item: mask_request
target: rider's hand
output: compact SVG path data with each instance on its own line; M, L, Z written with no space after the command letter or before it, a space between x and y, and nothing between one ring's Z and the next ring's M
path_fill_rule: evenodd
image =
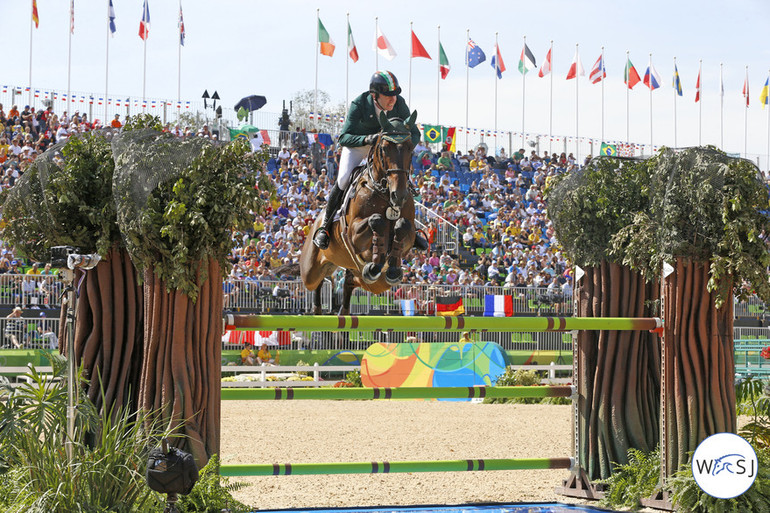
M377 134L370 134L365 137L364 141L364 145L371 145L375 143L377 139Z

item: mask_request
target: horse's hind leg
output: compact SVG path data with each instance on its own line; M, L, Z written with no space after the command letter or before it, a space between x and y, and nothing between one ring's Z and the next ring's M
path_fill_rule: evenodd
M350 306L352 294L354 289L355 289L354 276L351 270L347 269L345 273L344 281L343 286L343 298L341 307L338 315L350 315Z
M391 250L388 256L388 267L385 278L388 284L393 285L400 283L403 277L403 271L401 267L401 262L404 251L404 243L412 229L411 222L404 218L400 218L396 223L394 227L394 237Z

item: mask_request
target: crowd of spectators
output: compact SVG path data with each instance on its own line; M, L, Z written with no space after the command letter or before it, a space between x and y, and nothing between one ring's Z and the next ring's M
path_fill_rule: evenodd
M547 217L543 191L551 178L578 165L572 155L519 150L508 157L502 147L495 156L489 156L483 143L467 154L450 152L446 146L436 152L422 142L415 148L412 180L418 195L416 199L433 212L426 234L430 242L435 242L437 232L450 223L459 229L461 247L450 254L444 248L425 254L414 252L405 264L405 282L411 283L478 285L493 285L507 287L570 287L568 266L555 241L553 227ZM340 153L334 142L323 144L320 137L308 137L303 129L282 133L278 139L282 145L273 155L265 171L274 181L277 194L263 193L267 207L263 215L256 216L252 227L245 233L233 232L235 246L231 255L233 279L256 280L296 279L299 254L315 220L322 211L327 194L335 179ZM73 134L100 128L104 125L78 112L55 114L51 108L35 111L27 107L21 110L14 105L6 112L0 103L0 164L3 173L2 187L11 187L33 159L54 143L65 140ZM199 136L216 139L205 125L199 130L167 125L166 130L179 137ZM20 267L26 263L13 256L12 248L4 248L9 257L0 259L0 273L15 273L12 262ZM121 129L120 115L109 123L115 129ZM261 142L256 137L252 142L255 147Z

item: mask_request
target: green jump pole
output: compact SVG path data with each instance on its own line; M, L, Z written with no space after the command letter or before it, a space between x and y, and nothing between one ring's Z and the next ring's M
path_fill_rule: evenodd
M386 399L448 399L499 398L515 398L571 397L573 390L571 386L502 386L498 387L411 387L389 388L225 388L221 389L221 400L363 400Z
M534 458L530 459L489 459L457 460L374 462L307 463L289 464L220 465L220 475L229 477L246 476L355 474L434 472L477 471L517 470L559 469L570 469L573 464L573 458Z
M269 315L239 315L227 314L224 327L228 330L297 331L376 331L381 330L407 332L416 331L434 332L447 331L534 332L584 330L653 330L662 326L662 320L658 318L616 318L560 317L453 317L415 316L411 317L395 316L361 316Z

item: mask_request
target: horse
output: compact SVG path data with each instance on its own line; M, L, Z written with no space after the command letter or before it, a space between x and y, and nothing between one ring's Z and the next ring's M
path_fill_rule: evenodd
M339 315L349 315L352 292L357 286L378 295L399 283L403 279L402 259L413 247L416 235L414 222L415 208L410 177L413 146L410 129L414 125L417 114L415 110L406 121L396 118L388 119L384 112L380 113L379 121L381 129L370 151L366 166L356 174L344 201L339 221L332 226L330 246L325 250L319 249L312 241L312 235L320 226L322 219L317 218L304 243L300 259L300 275L307 289L314 292L312 312L317 315L321 314L321 285L324 279L333 274L338 267L345 268L342 303Z

